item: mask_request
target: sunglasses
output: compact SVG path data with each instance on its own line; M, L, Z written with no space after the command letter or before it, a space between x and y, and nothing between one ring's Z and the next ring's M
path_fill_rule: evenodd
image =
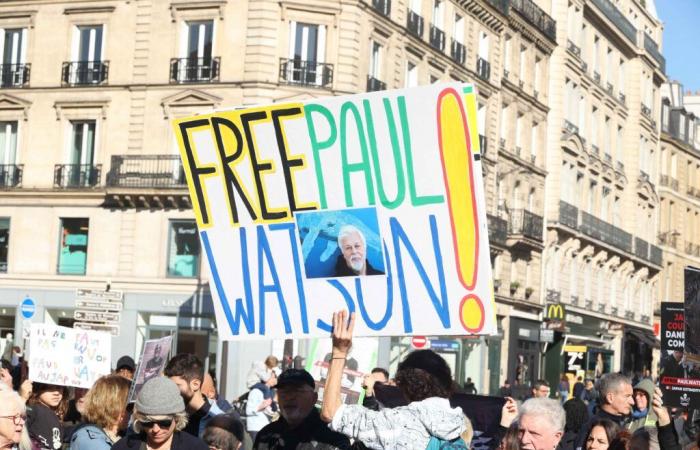
M158 425L160 429L165 429L170 428L173 422L173 419L161 419L163 420L147 421L141 421L140 423L143 428L148 429L153 428L153 426Z

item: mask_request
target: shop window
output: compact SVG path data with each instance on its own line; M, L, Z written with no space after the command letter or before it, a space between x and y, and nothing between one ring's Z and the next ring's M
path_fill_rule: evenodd
M60 246L59 250L58 273L65 274L84 275L86 271L89 219L83 218L65 218L61 220Z
M187 220L185 221L170 221L169 244L168 269L168 276L179 277L194 277L198 275L199 267L200 247L196 224L194 221Z
M8 259L8 253L10 232L9 228L10 222L10 218L0 218L0 273L7 273Z

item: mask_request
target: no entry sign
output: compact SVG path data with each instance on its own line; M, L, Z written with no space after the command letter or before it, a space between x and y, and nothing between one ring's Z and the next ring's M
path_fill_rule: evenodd
M412 339L411 344L413 348L418 349L422 349L427 348L429 343L428 339L424 336L414 336Z

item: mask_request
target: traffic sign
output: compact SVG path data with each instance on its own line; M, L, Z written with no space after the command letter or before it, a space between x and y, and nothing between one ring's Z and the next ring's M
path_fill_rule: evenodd
M414 336L412 339L411 344L413 348L417 349L421 349L428 348L429 343L428 339L424 336Z
M431 340L430 343L431 349L432 349L438 352L455 353L459 352L459 345L458 341L454 340Z
M76 308L81 309L85 309L103 311L121 311L123 307L122 303L107 301L86 300L82 300L78 299L76 302Z
M73 324L73 328L77 329L99 331L108 332L115 336L119 336L119 326L114 324L98 324L82 322L76 322Z
M118 323L120 319L120 313L116 312L98 311L74 310L74 319L78 321L97 322L114 322Z
M77 299L88 300L94 300L116 302L121 302L123 299L123 291L116 291L110 290L110 291L95 289L77 289L76 296Z
M20 308L22 316L26 319L31 319L34 315L36 310L36 306L34 300L28 297L27 297L20 303Z

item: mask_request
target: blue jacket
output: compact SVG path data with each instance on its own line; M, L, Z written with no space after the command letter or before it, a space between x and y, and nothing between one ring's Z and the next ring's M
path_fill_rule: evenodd
M71 438L70 447L71 450L111 450L113 443L103 430L97 426L89 423L88 425L80 426L75 430Z

